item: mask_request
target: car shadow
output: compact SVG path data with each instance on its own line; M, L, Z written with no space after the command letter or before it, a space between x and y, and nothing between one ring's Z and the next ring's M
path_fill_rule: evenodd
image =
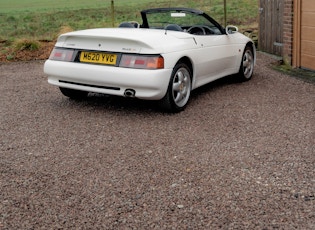
M214 90L216 90L229 85L239 84L241 83L239 80L237 75L230 75L225 77L224 77L209 83L197 88L198 89L193 90L192 93L191 97L195 99L204 95Z
M129 98L104 94L94 93L89 93L88 97L86 99L78 101L79 100L68 99L72 102L71 103L82 106L87 107L93 108L99 110L103 110L124 111L135 112L139 111L146 112L160 112L157 101L142 100L135 98Z
M144 113L148 113L167 114L172 115L172 113L167 112L163 110L159 107L158 101L142 100L135 98L129 98L118 96L109 95L96 93L89 93L88 97L83 100L78 100L68 99L70 103L74 106L81 106L90 108L90 109L118 111L122 111L132 113L137 113L139 112ZM211 93L211 91L216 90L220 88L225 86L239 83L236 75L231 75L225 77L209 83L198 88L192 91L191 99L192 99L188 105L189 107L193 105L201 97L206 94Z

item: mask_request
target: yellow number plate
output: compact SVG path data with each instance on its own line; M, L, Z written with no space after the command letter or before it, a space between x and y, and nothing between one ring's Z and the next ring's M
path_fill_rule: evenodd
M81 52L80 57L80 62L84 62L101 64L114 65L116 65L117 57L117 55L115 54L106 53L88 52Z

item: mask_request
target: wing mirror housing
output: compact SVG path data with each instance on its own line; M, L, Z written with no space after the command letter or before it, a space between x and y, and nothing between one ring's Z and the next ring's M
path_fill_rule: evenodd
M230 25L228 25L227 27L226 25L225 31L226 29L226 33L227 35L232 34L238 32L238 27Z

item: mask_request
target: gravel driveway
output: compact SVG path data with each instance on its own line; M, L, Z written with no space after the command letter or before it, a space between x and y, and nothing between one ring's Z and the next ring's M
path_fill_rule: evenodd
M0 64L1 95L0 128L1 133L0 144L0 229L220 229L315 229L315 184L314 123L315 85L274 71L269 66L273 60L260 52L253 80L245 83L235 83L231 77L210 84L195 91L186 110L178 114L166 114L157 109L155 103L100 95L94 95L81 102L72 101L61 95L58 89L48 84L43 73L43 61Z

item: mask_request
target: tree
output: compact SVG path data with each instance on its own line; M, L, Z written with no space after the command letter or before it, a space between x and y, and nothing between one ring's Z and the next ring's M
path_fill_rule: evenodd
M111 2L111 13L112 23L112 27L116 26L115 25L115 13L114 0L110 0Z
M226 28L227 25L227 5L226 0L223 0L224 8L224 24Z

